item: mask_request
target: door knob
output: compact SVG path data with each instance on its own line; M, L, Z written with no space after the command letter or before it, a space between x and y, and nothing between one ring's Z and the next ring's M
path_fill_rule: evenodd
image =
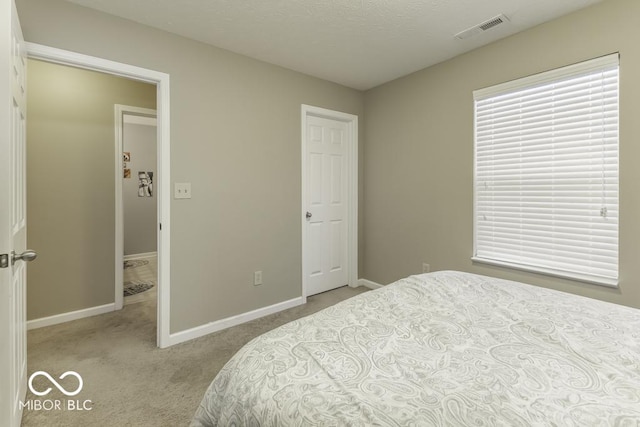
M309 212L306 212L306 219L310 219L312 216L313 215Z
M32 261L37 258L37 254L35 251L31 250L27 250L22 253L18 255L13 250L12 253L12 259L11 257L12 266L16 261L21 260L28 262Z

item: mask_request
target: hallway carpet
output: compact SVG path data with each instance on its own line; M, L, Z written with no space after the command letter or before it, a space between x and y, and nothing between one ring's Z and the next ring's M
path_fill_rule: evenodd
M71 375L63 379L58 379L65 371L74 371L81 375L84 385L78 396L67 397L42 374L34 378L34 390L41 391L52 388L48 395L39 397L27 392L27 400L53 401L59 400L62 404L60 409L40 410L25 408L21 426L180 426L188 424L212 379L233 354L254 337L290 321L307 315L368 290L362 287L356 288L344 287L307 298L307 304L259 319L166 349L156 349L156 306L154 301L125 306L123 310L34 330L28 331L28 376L35 371L46 371L68 391L78 389L78 380Z
M157 255L141 257L124 261L123 281L124 295L124 306L145 301L155 301L157 298L157 287L155 286L158 282L158 270ZM153 285L151 288L143 292L132 294L128 294L127 289L128 286L134 286L141 283Z

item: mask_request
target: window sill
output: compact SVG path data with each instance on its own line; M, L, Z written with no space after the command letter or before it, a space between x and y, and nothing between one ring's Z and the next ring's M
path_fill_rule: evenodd
M491 265L500 267L504 267L516 270L540 274L565 279L612 288L618 288L619 280L602 277L596 277L570 273L554 270L501 261L477 257L471 257L472 261L478 263Z

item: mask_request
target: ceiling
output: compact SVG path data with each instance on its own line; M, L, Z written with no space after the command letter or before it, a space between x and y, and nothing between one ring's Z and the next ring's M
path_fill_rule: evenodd
M366 90L555 18L596 3L602 0L179 0L67 0L72 2L261 60L360 90ZM489 20L502 13L509 19L505 23L463 40L456 38L455 34Z

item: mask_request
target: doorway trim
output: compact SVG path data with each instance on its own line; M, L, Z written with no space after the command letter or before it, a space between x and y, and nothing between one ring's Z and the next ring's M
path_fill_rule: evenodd
M124 244L124 226L123 183L124 183L122 169L123 160L124 128L124 115L156 119L156 130L157 128L157 110L119 104L115 104L114 108L115 138L115 209L116 213L115 220L115 310L120 310L124 307L123 282ZM157 136L156 139L156 153L160 152L158 145ZM159 211L158 203L155 211Z
M157 142L158 146L157 167L159 177L157 194L158 198L158 285L157 326L157 347L164 348L170 346L170 215L170 203L171 197L170 182L170 78L169 74L56 48L33 43L25 43L27 56L34 59L95 71L148 83L155 84L157 89Z
M307 237L305 215L307 208L308 165L306 153L308 144L307 137L307 118L312 117L324 118L345 123L347 127L347 140L348 146L346 150L347 184L347 257L348 271L347 278L349 287L358 287L358 281L358 116L314 106L302 104L301 109L301 172L302 202L301 217L302 239L302 298L306 302L307 295L306 264L308 235Z

